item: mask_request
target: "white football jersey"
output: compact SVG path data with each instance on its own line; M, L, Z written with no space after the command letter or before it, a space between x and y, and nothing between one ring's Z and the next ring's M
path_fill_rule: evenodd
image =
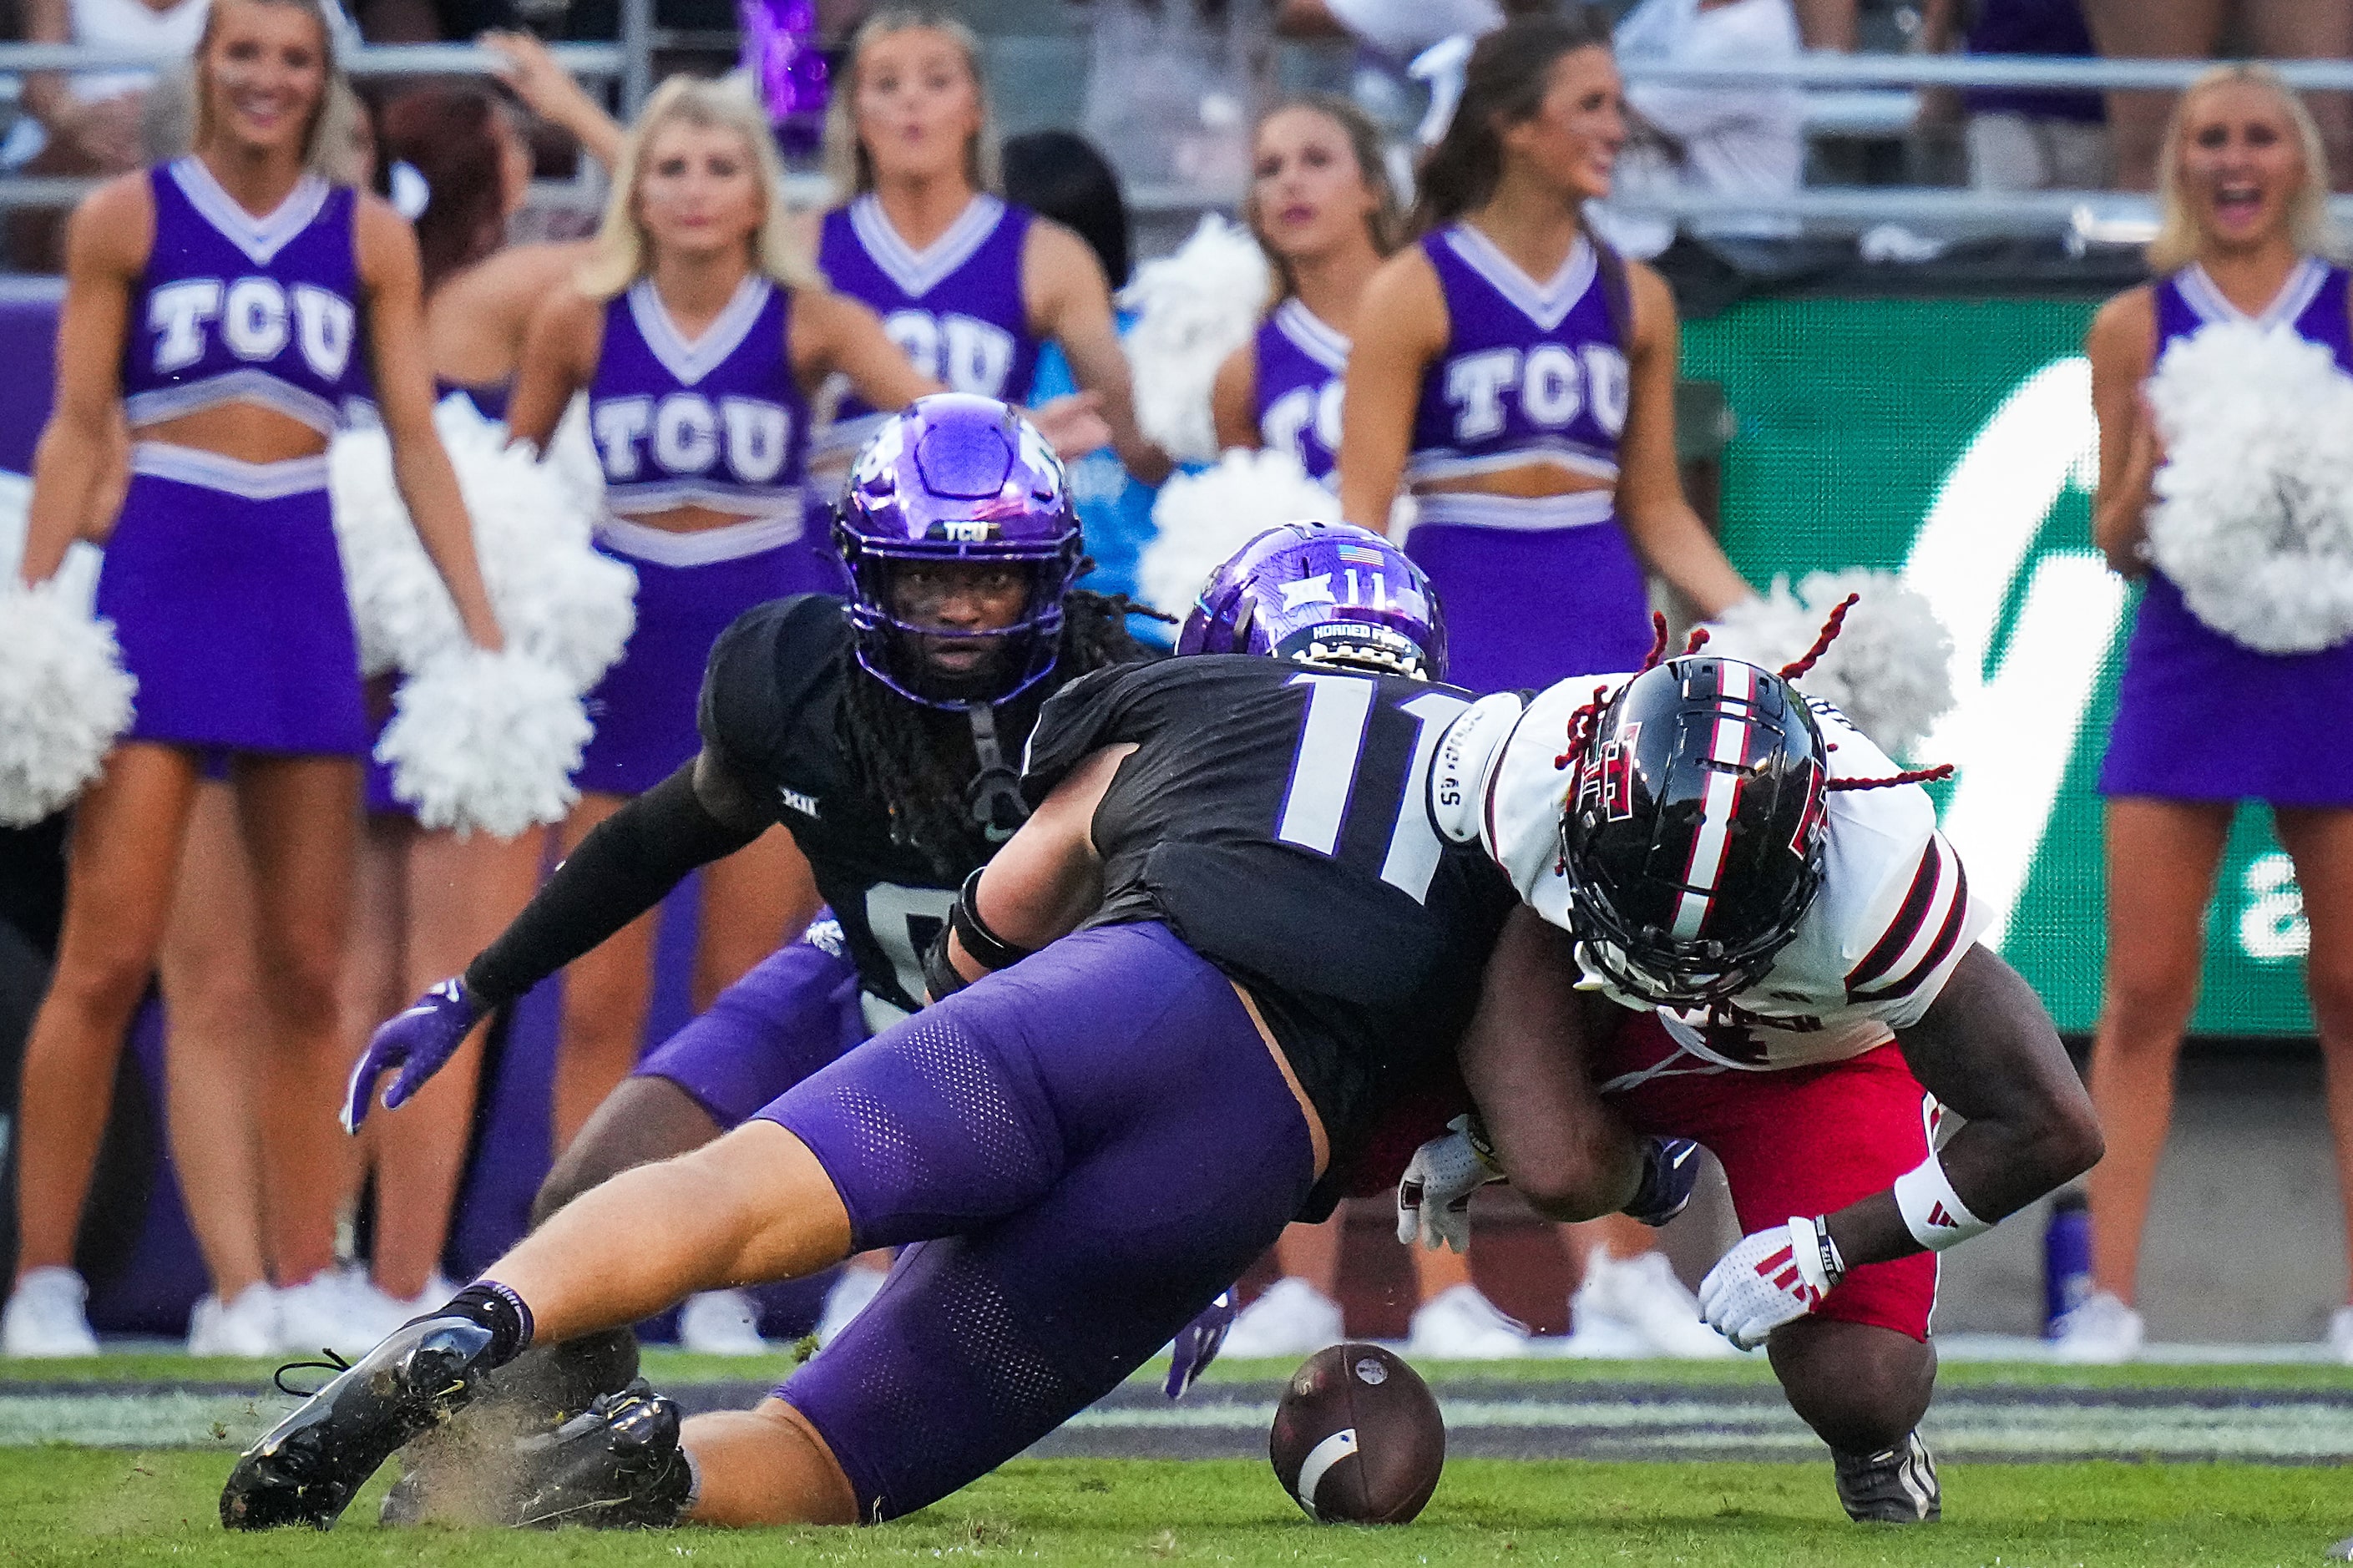
M1655 1008L1671 1034L1692 1053L1727 1068L1767 1071L1846 1059L1875 1047L1923 1016L1991 916L1970 901L1961 861L1936 827L1934 805L1922 786L1910 784L1828 794L1823 884L1761 983L1705 1009ZM1573 678L1546 689L1525 705L1514 693L1485 698L1449 726L1431 775L1431 816L1442 835L1458 843L1476 839L1509 875L1525 900L1550 923L1569 930L1569 885L1563 862L1562 815L1573 772L1566 756L1570 719L1600 688L1613 693L1630 676ZM1807 700L1828 745L1830 779L1888 777L1902 770L1832 706ZM1579 948L1584 984L1639 1011L1654 1005L1609 983Z

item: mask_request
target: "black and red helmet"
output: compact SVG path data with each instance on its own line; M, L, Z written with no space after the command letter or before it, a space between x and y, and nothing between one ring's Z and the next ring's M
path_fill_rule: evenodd
M1792 937L1821 884L1828 767L1825 742L1805 702L1780 676L1736 659L1701 654L1671 659L1631 679L1596 715L1575 746L1575 778L1561 817L1561 865L1569 884L1569 921L1588 964L1628 993L1671 1005L1704 1005L1757 984Z

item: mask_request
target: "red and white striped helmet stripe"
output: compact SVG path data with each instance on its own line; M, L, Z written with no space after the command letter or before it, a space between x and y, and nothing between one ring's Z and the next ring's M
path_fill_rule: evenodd
M1756 693L1754 670L1744 662L1718 660L1718 706L1710 743L1709 760L1726 768L1710 771L1702 798L1702 820L1694 836L1671 933L1677 941L1697 939L1715 900L1729 845L1729 828L1736 817L1746 776L1745 766Z

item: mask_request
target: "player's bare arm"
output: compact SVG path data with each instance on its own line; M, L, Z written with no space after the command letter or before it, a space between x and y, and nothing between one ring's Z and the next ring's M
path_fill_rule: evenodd
M1502 1172L1532 1206L1550 1219L1578 1222L1618 1211L1632 1200L1642 1171L1637 1141L1596 1093L1589 1066L1588 1031L1609 1026L1609 1006L1575 991L1574 938L1524 906L1512 912L1486 969L1480 1006L1458 1050L1459 1064Z
M2041 1001L2016 971L1988 949L1977 945L1966 955L1920 1023L1898 1032L1899 1046L1920 1083L1966 1122L1931 1159L1964 1208L1952 1229L1989 1226L2093 1167L2104 1152L2102 1134L2090 1100ZM1926 1249L1935 1238L1936 1200L1922 1175L1915 1201L1901 1184L1828 1215L1829 1231L1849 1266L1893 1258Z
M1102 862L1093 841L1092 825L1096 809L1134 743L1123 742L1094 752L1055 788L1014 837L966 886L944 941L945 955L956 976L966 984L1003 966L1010 950L1034 951L1071 930L1102 900ZM934 995L950 984L946 975L934 973Z

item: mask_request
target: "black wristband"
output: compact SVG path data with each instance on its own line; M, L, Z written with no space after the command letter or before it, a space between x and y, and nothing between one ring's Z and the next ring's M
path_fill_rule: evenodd
M949 927L943 926L923 954L922 966L929 1001L937 1002L965 988L970 984L955 969L948 954Z
M1009 942L988 929L976 910L977 889L986 868L976 868L965 881L950 910L949 925L968 955L983 967L991 971L1008 968L1030 955L1035 950Z

